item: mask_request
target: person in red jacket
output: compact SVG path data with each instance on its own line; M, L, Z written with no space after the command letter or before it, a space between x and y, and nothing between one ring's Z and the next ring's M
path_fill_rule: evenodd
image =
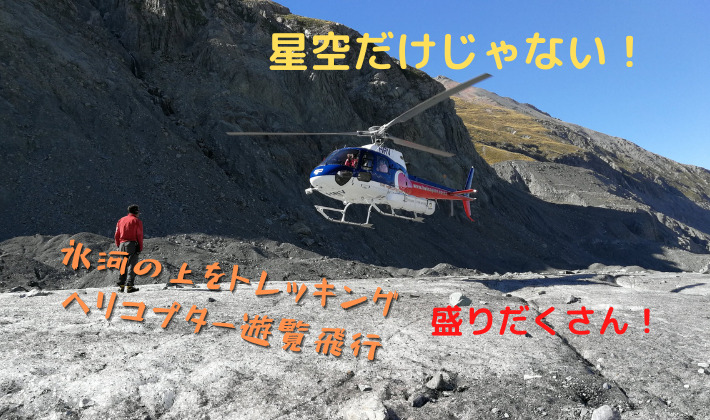
M138 261L139 254L143 249L143 224L139 218L140 212L138 205L130 205L128 208L128 214L120 219L117 223L115 234L115 242L120 251L128 253L128 259L125 271L120 275L118 284L120 292L123 292L125 286L127 294L140 290L134 286L136 274L135 275L134 268Z

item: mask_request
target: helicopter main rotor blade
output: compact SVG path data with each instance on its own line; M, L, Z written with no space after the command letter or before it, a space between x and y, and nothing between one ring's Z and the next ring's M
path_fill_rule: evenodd
M392 140L396 144L407 147L427 152L429 153L446 157L451 157L455 155L452 153L437 149L426 146L396 137L388 135L387 134L386 138Z
M428 99L405 112L391 121L380 127L380 133L384 133L386 129L395 124L406 121L444 100L453 95L492 76L487 73L485 73L438 94Z
M312 133L278 132L227 132L226 135L237 136L307 136L330 135L339 135L360 136L364 135L357 132L331 132L327 133L321 132L316 133Z

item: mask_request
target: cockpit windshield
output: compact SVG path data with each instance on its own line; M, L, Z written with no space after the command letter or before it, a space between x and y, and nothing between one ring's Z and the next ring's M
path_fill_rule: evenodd
M335 151L325 158L323 162L319 165L343 165L347 166L356 167L357 165L360 150L356 149L342 149Z

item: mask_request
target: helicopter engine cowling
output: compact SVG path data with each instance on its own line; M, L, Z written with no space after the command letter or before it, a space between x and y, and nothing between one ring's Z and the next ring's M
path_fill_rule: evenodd
M387 203L394 209L409 211L417 214L430 215L434 213L436 208L436 201L398 193L389 193L386 197Z

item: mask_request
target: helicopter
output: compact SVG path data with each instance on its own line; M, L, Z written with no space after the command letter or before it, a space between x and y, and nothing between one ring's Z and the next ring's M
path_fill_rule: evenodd
M358 147L347 147L333 151L317 166L311 171L309 180L311 187L305 190L307 195L316 192L343 202L344 208L338 208L315 205L316 210L326 219L333 222L371 228L370 218L373 210L382 215L423 223L423 216L433 215L438 200L461 201L466 215L472 221L470 203L476 199L470 195L477 192L472 186L474 167L470 169L463 189L457 190L408 174L402 153L385 145L386 141L402 146L445 157L453 157L452 153L426 146L390 135L386 132L391 126L408 120L455 94L490 77L490 74L485 73L438 94L415 106L383 125L370 127L366 130L350 132L317 132L313 133L295 132L226 132L231 136L349 136L370 137L372 143ZM352 204L369 205L365 222L348 221L345 214ZM414 215L409 216L401 212L408 212ZM390 207L388 212L381 206Z

